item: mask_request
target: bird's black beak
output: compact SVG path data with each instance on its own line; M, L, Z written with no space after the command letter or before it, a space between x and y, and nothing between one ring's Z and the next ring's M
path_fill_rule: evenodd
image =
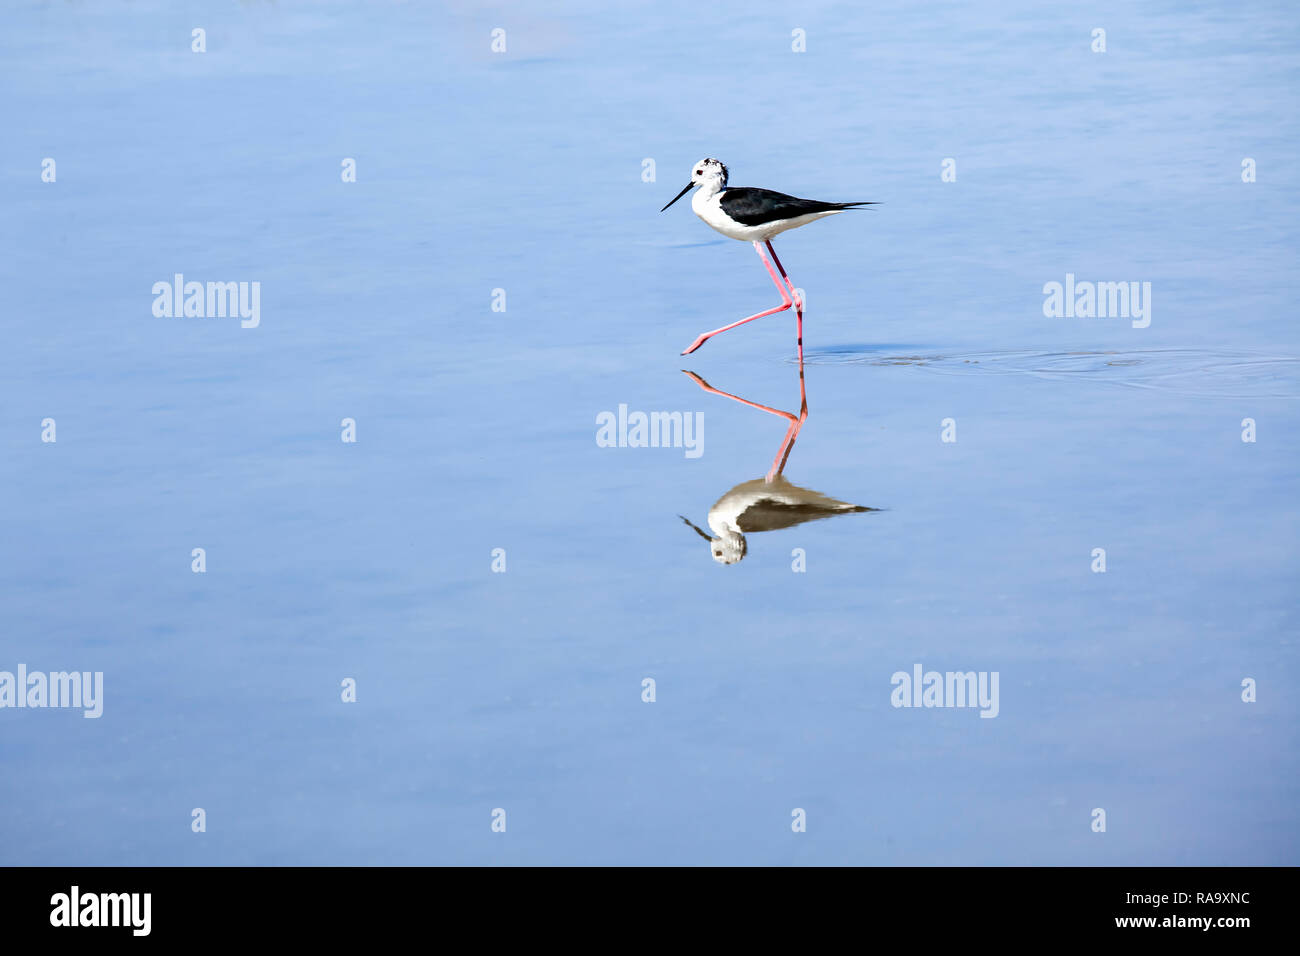
M692 188L696 185L693 181L688 183L676 197L664 207L661 210L662 213L664 211L676 202Z
M711 542L715 540L712 536L706 533L683 516L679 515L679 518L688 526L694 530L698 534L706 540Z

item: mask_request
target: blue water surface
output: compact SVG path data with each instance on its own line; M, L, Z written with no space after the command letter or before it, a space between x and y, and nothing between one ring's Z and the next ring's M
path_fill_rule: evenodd
M0 709L0 862L15 864L1269 864L1300 863L1297 682L1300 378L1297 169L1300 31L1290 3L534 3L16 3L0 14L0 100L4 105L0 418L0 670L103 672L103 717L68 709ZM755 253L667 203L705 155L728 163L732 181L823 199L881 202L782 236L773 243L805 299L807 417L783 472L791 484L874 509L747 535L745 559L723 567L695 531L726 491L769 471L789 422L701 389L685 368L722 392L798 414L793 315L780 312L678 355L697 334L779 303ZM260 321L155 316L154 283L186 280L260 282ZM895 708L892 675L924 670L999 673L998 717L970 708ZM1044 285L1078 280L1150 282L1150 321L1044 316ZM703 414L702 451L598 445L597 416L619 409Z

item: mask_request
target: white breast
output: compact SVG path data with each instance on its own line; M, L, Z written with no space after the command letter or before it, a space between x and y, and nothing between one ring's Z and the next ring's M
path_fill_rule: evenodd
M735 222L725 215L721 207L721 191L707 196L704 190L699 190L692 199L692 208L696 215L713 229L730 238L745 241L760 241L766 237L761 235L765 227L746 226Z

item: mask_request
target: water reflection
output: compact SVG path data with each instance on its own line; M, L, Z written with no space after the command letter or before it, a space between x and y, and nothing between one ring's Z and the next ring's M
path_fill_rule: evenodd
M808 419L808 412L803 362L799 362L800 411L798 415L754 402L715 388L694 372L682 370L705 391L786 419L789 424L770 469L764 477L742 482L725 493L708 511L707 524L713 533L709 534L683 516L682 520L708 542L712 559L723 564L736 564L747 554L747 534L793 527L802 523L843 514L872 512L880 509L851 504L794 484L782 475L801 428Z

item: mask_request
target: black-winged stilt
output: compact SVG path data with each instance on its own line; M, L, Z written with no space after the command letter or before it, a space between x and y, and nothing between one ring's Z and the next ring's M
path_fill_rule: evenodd
M783 299L783 304L699 336L682 354L690 354L711 337L756 319L795 307L797 315L798 354L801 362L803 353L802 334L803 305L775 252L770 240L779 233L854 207L876 204L872 202L826 202L798 198L763 188L745 187L728 187L728 168L717 159L706 158L694 165L690 182L661 211L665 211L691 189L699 187L692 200L692 209L706 224L729 238L752 242ZM779 280L763 249L765 244L781 276Z
M792 527L805 522L848 513L874 512L878 509L855 505L791 483L782 474L799 433L808 416L803 364L799 363L800 411L798 415L760 404L717 389L693 372L683 370L695 383L708 392L786 419L789 425L770 469L763 478L742 482L723 495L709 510L707 522L714 534L710 535L683 516L678 516L708 542L713 559L720 564L735 564L744 558L747 552L746 534Z

